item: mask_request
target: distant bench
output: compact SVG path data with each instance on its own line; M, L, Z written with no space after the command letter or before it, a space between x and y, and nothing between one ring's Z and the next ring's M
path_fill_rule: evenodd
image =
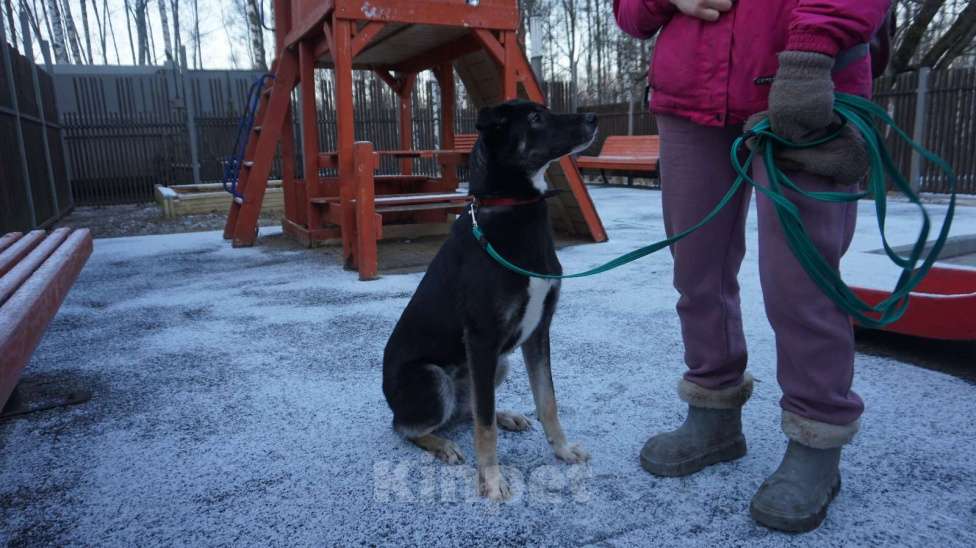
M49 233L39 229L25 234L11 232L0 237L0 410L7 404L24 369L50 321L55 315L92 251L92 237L87 229L60 228Z
M582 170L599 170L603 179L604 183L608 183L607 176L608 171L631 177L637 177L658 178L658 164L660 157L660 144L659 137L655 135L641 135L639 136L608 136L605 141L598 156L581 156L577 158L577 165Z

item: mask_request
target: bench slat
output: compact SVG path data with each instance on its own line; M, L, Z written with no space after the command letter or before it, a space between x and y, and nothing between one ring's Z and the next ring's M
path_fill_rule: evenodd
M3 235L0 239L0 252L2 252L16 241L22 236L22 232L12 232Z
M576 159L577 165L582 169L598 169L603 172L610 171L620 171L632 173L648 172L653 174L657 172L660 153L660 141L657 135L642 135L640 136L609 136L605 141L598 156L582 156Z
M35 230L20 238L0 254L0 276L6 274L19 261L31 251L46 235L45 231L41 230Z
M462 201L467 201L469 198L467 194L459 192L450 192L446 193L428 193L376 195L374 202L377 207L385 206L445 202ZM313 198L311 201L318 204L331 204L340 202L340 197L335 196L320 198Z
M92 251L92 239L88 229L80 229L73 232L10 297L0 308L0 399L0 407L6 402L51 319L55 315Z
M57 248L67 237L71 230L70 228L60 228L54 231L6 273L0 279L0 306L4 303L21 285Z

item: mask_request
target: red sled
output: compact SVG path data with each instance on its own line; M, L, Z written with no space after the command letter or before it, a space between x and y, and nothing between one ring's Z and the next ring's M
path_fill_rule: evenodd
M908 308L899 320L883 328L883 330L912 336L946 340L976 340L976 269L940 266L933 267L927 275L910 294ZM890 296L890 291L853 287L852 290L866 303L873 306Z

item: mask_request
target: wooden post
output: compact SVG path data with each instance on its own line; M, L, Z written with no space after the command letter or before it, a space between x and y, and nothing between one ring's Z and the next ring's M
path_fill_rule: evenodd
M454 130L456 107L456 98L453 65L448 62L437 66L434 70L440 92L441 106L441 122L440 129L441 135L440 146L441 150L455 150L455 135ZM456 160L452 155L449 160L441 162L442 178L446 184L456 189L458 182Z
M356 200L356 238L359 279L365 281L377 278L378 269L377 248L377 222L375 208L375 194L373 174L376 166L376 158L372 143L360 141L353 144L353 160L355 171L354 175Z
M303 184L305 191L305 199L301 206L306 209L307 229L312 230L321 227L320 219L310 199L318 196L318 158L319 152L314 72L315 65L314 46L310 41L304 40L299 43L299 70L301 109L300 113L301 119L303 162Z
M353 147L355 139L354 132L354 123L351 45L351 22L334 16L332 28L334 49L332 56L334 60L336 117L337 133L338 173L342 214L341 233L342 237L344 264L346 268L352 269L356 267L356 254L352 236L356 221L353 208L354 190L354 180Z
M924 146L926 129L929 80L931 69L927 67L921 67L918 72L917 94L915 104L915 115L912 139L918 143ZM922 162L920 154L913 150L911 158L909 181L913 191L917 193L921 190L922 168Z
M502 72L504 100L511 100L517 98L517 88L516 57L522 57L516 35L514 31L504 31L502 34L505 62L501 68Z
M399 112L400 150L413 150L413 144L412 94L416 78L416 73L402 73L398 75L399 85L397 92L399 99ZM412 175L412 159L406 157L400 159L401 169L401 174L406 175Z

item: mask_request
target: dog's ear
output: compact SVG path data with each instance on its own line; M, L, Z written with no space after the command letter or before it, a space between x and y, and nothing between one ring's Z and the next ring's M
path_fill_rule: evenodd
M499 109L495 107L482 107L479 111L476 123L476 129L480 132L489 132L497 129L504 125L507 120L505 116L499 112Z

